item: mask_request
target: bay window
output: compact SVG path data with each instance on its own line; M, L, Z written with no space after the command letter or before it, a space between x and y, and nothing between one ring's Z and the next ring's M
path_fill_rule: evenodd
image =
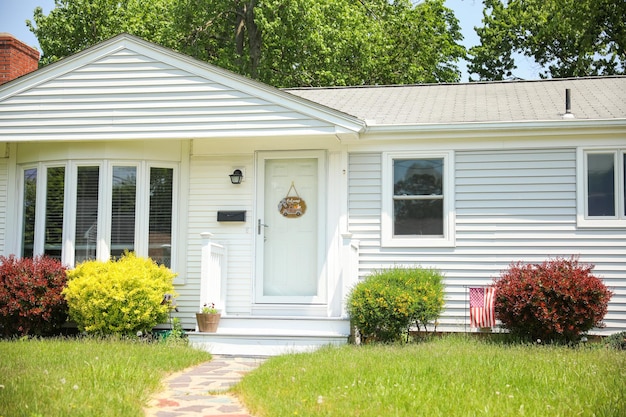
M98 230L98 210L99 182L100 166L77 166L77 183L75 220L74 229L74 239L75 243L74 254L75 263L79 263L91 259L96 259L96 253Z
M23 202L22 207L22 217L23 219L21 233L22 231L22 254L21 252L22 257L34 257L35 229L35 218L37 198L37 168L30 168L23 171L23 181L22 198Z
M157 263L172 267L171 248L173 240L175 165L140 162L135 163L108 161L68 161L64 163L40 163L36 166L26 166L22 168L21 183L21 256L28 257L44 254L61 260L65 264L70 266L91 259L105 260L119 257L126 251L134 251L139 256L151 256Z
M126 251L135 251L135 217L137 198L137 185L136 181L137 167L133 166L113 166L112 179L112 198L111 211L110 256L114 258L118 258Z

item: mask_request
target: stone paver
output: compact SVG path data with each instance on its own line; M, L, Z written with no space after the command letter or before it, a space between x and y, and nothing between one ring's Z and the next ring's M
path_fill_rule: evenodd
M247 373L259 366L266 359L257 357L221 356L215 355L211 361L172 375L164 380L165 390L155 395L149 402L145 412L146 417L213 417L218 416L241 417L252 417L234 395L225 392L234 385Z

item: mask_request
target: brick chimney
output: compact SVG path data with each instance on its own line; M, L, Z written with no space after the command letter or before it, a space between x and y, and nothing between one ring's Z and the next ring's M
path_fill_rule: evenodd
M10 81L38 69L39 52L35 49L25 44L17 39L12 35L8 33L0 33L0 85Z

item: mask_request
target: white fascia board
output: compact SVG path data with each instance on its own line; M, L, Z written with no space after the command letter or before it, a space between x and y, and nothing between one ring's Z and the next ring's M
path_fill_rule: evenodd
M504 134L519 133L527 137L552 135L559 136L588 134L589 130L600 130L611 133L626 133L626 118L622 119L586 120L532 121L510 122L483 122L440 124L382 125L368 125L361 139L420 139L429 140L436 137L459 138L479 135L484 138L500 137Z

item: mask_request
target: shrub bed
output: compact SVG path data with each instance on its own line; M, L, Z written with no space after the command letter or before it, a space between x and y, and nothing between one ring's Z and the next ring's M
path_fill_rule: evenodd
M106 334L134 334L139 331L149 331L157 324L167 321L169 305L162 304L165 294L174 294L173 281L174 273L166 267L158 265L148 258L140 258L131 253L127 253L117 261L102 262L98 261L87 261L68 272L68 284L64 292L69 308L69 316L78 326L79 330L89 333Z
M0 331L4 336L27 335L47 335L59 332L61 327L67 319L67 305L63 296L62 291L66 283L66 270L60 261L47 257L25 258L17 258L12 255L8 257L0 257Z
M510 332L525 339L534 340L538 339L556 342L570 342L575 340L582 334L595 327L601 327L603 318L607 312L609 300L612 294L602 281L591 273L593 265L579 263L576 258L566 259L559 258L538 264L530 264L514 263L495 280L496 295L495 300L495 308L496 316Z
M418 329L423 326L425 331L427 325L438 318L443 308L444 299L443 278L440 272L432 269L414 268L395 268L374 273L355 286L348 297L347 308L353 324L359 331L362 337L385 342L397 340L406 332L411 325L416 325Z

